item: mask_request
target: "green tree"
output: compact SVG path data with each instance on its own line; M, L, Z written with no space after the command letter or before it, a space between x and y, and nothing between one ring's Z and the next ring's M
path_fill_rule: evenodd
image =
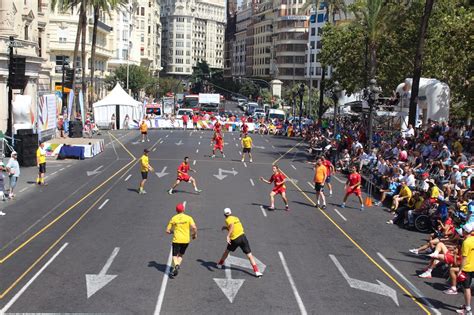
M250 98L251 99L255 99L258 95L259 97L259 89L257 85L253 82L250 80L243 80L240 88L239 93L245 95L245 96Z
M142 66L130 65L129 68L129 88L135 98L138 98L139 92L148 88L152 85L156 83L155 79L150 74L148 69ZM114 73L106 78L105 82L110 90L118 83L123 87L127 86L126 85L127 79L127 65L122 65L116 69Z

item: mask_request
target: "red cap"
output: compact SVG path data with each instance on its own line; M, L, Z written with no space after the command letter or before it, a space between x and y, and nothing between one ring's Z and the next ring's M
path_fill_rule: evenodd
M179 214L180 213L184 212L185 208L183 204L181 203L180 203L176 205L176 210Z

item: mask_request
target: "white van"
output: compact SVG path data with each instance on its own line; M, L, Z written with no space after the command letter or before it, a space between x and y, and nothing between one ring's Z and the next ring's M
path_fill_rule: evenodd
M269 109L267 117L267 119L271 119L285 120L286 116L285 112L283 110L275 109Z
M192 118L193 114L193 110L191 109L187 109L181 108L180 110L179 108L176 114L176 118L179 119L181 119L183 115L188 115L189 118Z

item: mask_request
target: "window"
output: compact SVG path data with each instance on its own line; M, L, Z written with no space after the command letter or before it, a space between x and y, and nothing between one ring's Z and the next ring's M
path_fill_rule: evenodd
M128 61L128 49L122 49L122 57L123 59L127 59Z
M25 25L24 32L24 40L29 40L29 25Z
M184 39L184 34L178 33L176 35L176 39Z
M176 67L175 70L175 72L183 72L183 68L181 67Z
M141 7L141 16L145 16L145 7Z
M68 32L67 28L59 28L58 31L58 41L61 42L67 42Z
M151 26L148 26L148 34L151 34Z
M60 55L58 57L57 55L55 60L56 66L62 66L64 61L68 61L68 56Z
M141 42L144 43L145 42L145 38L144 34L141 34Z
M183 50L176 50L175 55L178 56L183 56L183 52L184 54Z
M183 59L181 58L176 58L175 61L176 64L183 64Z
M318 14L317 17L317 22L320 23L324 22L325 16L324 18L324 14Z
M38 56L41 57L42 57L42 39L41 34L38 38Z
M316 32L316 28L314 27L312 27L311 30L311 36L315 36Z

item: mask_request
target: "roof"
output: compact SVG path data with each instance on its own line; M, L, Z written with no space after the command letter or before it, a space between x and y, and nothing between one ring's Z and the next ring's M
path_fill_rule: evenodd
M127 93L124 90L118 82L112 90L106 97L99 101L94 103L92 107L100 107L104 106L117 105L132 106L137 107L142 105L142 103L134 99Z

